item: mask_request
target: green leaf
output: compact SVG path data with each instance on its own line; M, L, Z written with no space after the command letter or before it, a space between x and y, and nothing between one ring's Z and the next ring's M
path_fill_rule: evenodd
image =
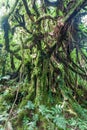
M64 117L57 115L56 116L53 121L58 127L63 129L64 130L66 129L66 123L67 123Z

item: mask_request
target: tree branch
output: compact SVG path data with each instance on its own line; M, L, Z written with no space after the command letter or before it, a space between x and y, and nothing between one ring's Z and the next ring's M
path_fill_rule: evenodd
M26 0L22 0L27 14L32 21L34 21L34 19L32 15L30 9L29 11L28 5Z

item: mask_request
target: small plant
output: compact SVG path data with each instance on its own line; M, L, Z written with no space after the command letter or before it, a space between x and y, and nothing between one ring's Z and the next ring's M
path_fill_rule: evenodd
M44 117L49 123L50 121L53 122L56 126L56 127L60 128L64 130L66 129L66 124L67 122L62 113L62 109L60 105L55 105L55 107L53 107L50 109L49 110L46 106L42 105L39 107L39 112L43 115L41 116L45 116Z
M24 107L29 109L31 110L34 110L34 106L35 107L33 103L30 101L28 101L26 106Z

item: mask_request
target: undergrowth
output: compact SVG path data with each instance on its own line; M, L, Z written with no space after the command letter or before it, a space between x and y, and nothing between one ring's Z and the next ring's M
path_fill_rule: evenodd
M18 86L14 87L14 85L11 89L11 87L4 88L6 89L0 94L0 130L39 130L86 130L87 128L87 110L81 106L78 102L75 102L70 99L71 100L66 100L62 102L58 102L57 104L48 105L40 104L38 107L35 103L34 100L32 101L25 97L27 97L28 96L25 90L22 94L21 88L20 90L19 89L18 96L15 102L14 102L16 95L17 97L16 93ZM22 90L23 88L23 86L21 85Z

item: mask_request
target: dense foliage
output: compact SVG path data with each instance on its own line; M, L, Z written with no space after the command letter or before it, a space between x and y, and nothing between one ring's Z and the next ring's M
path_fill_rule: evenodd
M0 66L0 130L87 130L87 25L83 19L86 19L87 11L87 0L25 0L4 0L0 2Z

